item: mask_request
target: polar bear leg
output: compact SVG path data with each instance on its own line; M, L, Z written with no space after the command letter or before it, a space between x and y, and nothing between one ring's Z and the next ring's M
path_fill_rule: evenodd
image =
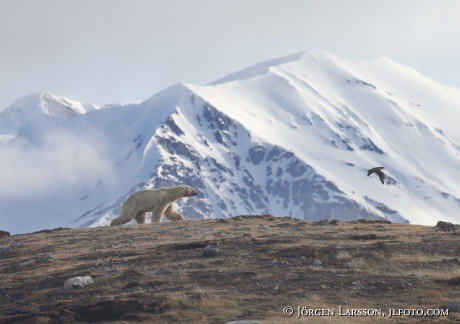
M174 210L173 203L171 203L166 209L164 213L164 216L168 219L172 221L176 221L185 220L185 218L180 214Z
M144 224L146 219L146 214L147 213L139 211L141 212L138 212L134 218L138 224Z
M163 214L163 209L161 208L155 207L152 211L152 216L151 221L152 223L156 222L160 222L161 218Z
M123 203L122 208L120 214L120 216L112 220L111 225L112 226L121 225L131 221L134 217L136 215L133 204L129 201L128 200Z

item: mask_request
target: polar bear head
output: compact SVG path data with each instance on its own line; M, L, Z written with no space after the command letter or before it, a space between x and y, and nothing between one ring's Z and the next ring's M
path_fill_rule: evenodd
M177 188L182 192L182 197L189 197L196 196L197 194L197 192L192 188L186 185L183 184L176 187Z

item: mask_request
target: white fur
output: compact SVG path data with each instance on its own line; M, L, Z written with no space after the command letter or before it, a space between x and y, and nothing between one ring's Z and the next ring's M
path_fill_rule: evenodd
M138 191L129 196L127 200L123 204L120 216L112 220L111 225L112 226L125 224L133 219L139 224L145 223L147 212L152 212L152 222L160 222L163 213L167 219L174 221L184 220L183 216L174 210L173 203L177 200L184 197L189 197L197 195L197 192L191 187L184 185L181 185L171 188L147 189Z

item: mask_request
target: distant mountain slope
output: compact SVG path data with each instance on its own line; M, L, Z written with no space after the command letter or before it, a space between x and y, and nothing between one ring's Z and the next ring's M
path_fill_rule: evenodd
M453 221L460 210L459 129L456 125L460 119L460 90L442 85L386 58L370 61L348 60L320 51L310 51L258 64L204 86L181 83L166 89L140 104L102 106L86 105L46 93L26 97L0 112L0 192L0 228L17 233L62 226L79 227L107 225L119 212L122 202L135 190L185 183L197 189L200 195L178 201L178 208L186 218L195 219L269 213L316 220L325 218L347 220L358 218L384 218L398 222L433 224L438 220ZM386 182L383 187L375 174L367 178L366 168L385 166Z

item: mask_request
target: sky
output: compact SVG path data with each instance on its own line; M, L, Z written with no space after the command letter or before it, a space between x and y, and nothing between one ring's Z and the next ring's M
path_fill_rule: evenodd
M312 49L324 50L341 57L370 60L385 56L396 62L413 67L421 73L446 85L460 87L460 18L460 0L387 0L383 1L361 0L118 0L0 0L0 111L18 99L29 94L46 91L85 103L101 104L139 102L176 83L183 82L204 85L248 66L270 59Z

